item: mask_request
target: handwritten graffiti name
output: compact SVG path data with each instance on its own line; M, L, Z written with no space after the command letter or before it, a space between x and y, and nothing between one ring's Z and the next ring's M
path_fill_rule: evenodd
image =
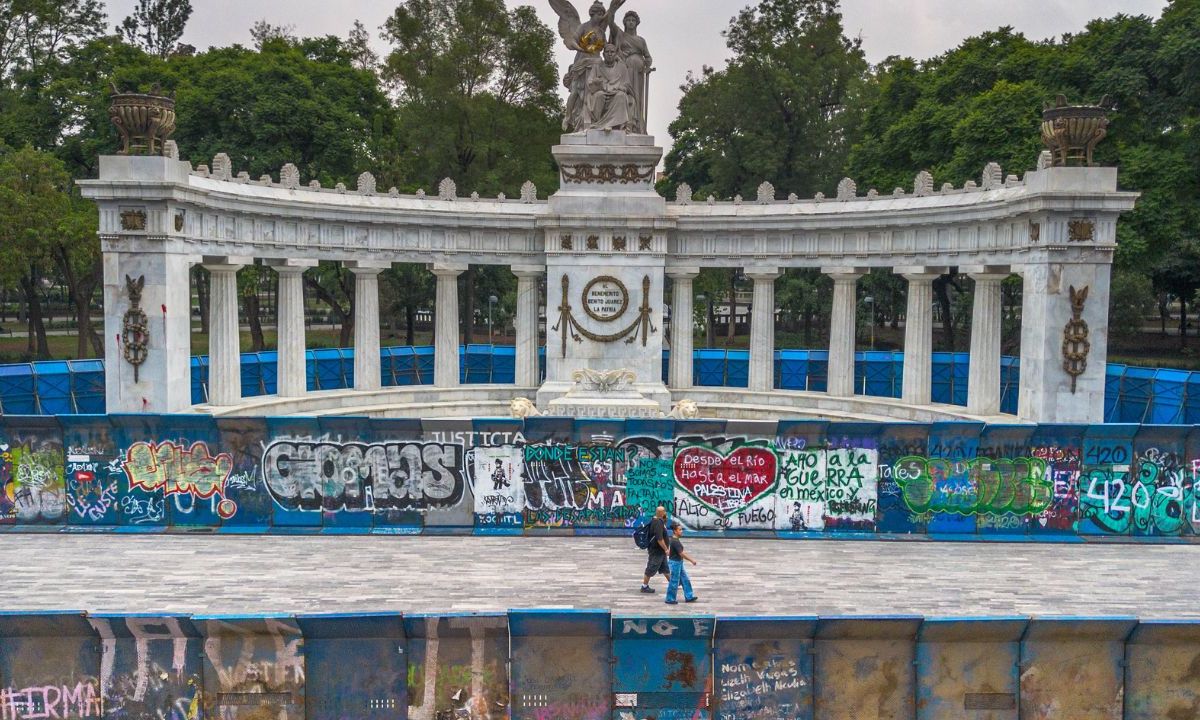
M50 685L0 689L0 720L46 720L101 717L103 707L95 681L86 681L70 685Z
M190 496L194 499L220 499L216 506L218 515L223 519L230 519L236 514L237 504L226 496L226 484L233 470L233 458L227 453L212 455L206 443L196 442L189 447L167 441L162 443L136 442L127 449L124 468L131 489L153 492L162 492L167 496Z
M421 510L447 508L458 505L464 496L466 470L463 447L457 445L419 442L356 443L310 440L274 442L265 449L262 462L264 478L269 492L278 506L291 510L315 511L323 509L329 511Z

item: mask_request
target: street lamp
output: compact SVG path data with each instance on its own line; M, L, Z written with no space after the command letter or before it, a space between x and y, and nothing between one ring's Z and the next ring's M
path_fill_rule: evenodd
M493 344L493 306L499 301L496 295L490 295L488 298L488 317L489 339L489 345Z

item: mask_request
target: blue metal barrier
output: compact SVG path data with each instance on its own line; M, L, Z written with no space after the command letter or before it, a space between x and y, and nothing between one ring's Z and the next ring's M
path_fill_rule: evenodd
M1194 620L1143 620L1115 617L775 617L729 618L686 615L611 617L604 611L513 610L506 614L180 615L61 612L0 614L0 714L5 720L161 718L286 717L301 720L509 717L519 720L688 720L917 718L1169 720L1195 717L1200 695L1194 662L1200 650L1200 623Z
M0 411L9 414L47 414L96 413L104 411L104 367L102 359L0 366ZM1132 367L1110 363L1106 373L1105 419L1109 422L1200 423L1200 372ZM775 383L780 389L822 392L827 388L828 352L816 350L779 350L775 356ZM856 353L856 391L867 396L897 398L902 394L903 352L867 351ZM381 379L384 387L433 384L434 348L424 346L381 348ZM746 387L748 379L748 352L743 350L699 349L694 352L693 369L694 383L700 387ZM460 379L465 383L512 383L515 372L515 349L511 346L474 345L460 349ZM308 390L335 390L353 387L353 351L349 349L317 349L306 352ZM932 398L935 403L966 405L969 369L968 353L933 353ZM242 355L243 396L273 395L277 389L277 352L269 351ZM1001 367L1001 411L1016 414L1019 400L1020 359L1004 356ZM207 401L207 356L191 358L192 402L198 405ZM544 378L545 349L539 349L539 364ZM664 381L669 363L669 353L663 353Z

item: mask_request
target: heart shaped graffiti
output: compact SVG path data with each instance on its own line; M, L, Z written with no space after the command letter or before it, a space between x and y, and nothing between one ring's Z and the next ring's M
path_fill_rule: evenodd
M675 457L674 468L676 482L700 502L723 516L735 515L775 488L777 461L774 452L767 447L749 446L739 447L728 453L721 453L706 447L692 446L681 449Z

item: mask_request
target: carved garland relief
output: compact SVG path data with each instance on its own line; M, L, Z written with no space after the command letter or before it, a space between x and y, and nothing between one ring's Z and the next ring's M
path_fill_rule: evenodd
M148 358L148 318L140 306L146 277L140 276L135 280L126 274L126 287L131 305L124 315L122 321L122 354L125 360L134 367L134 383L139 382L139 368Z
M649 182L653 177L654 167L641 168L636 164L626 164L618 167L612 164L602 164L598 166L587 163L582 163L575 166L562 165L562 175L566 182L576 184L588 183L609 184L628 184L642 182Z
M606 334L590 331L580 323L574 313L570 299L570 279L565 273L561 279L561 299L558 322L551 330L561 333L561 356L566 357L568 337L580 344L584 338L598 343L612 343L623 340L627 344L633 344L640 336L643 347L647 346L649 335L658 331L650 321L653 310L650 305L650 279L648 275L642 278L642 302L637 315L631 324L615 332ZM581 300L585 314L597 322L613 322L621 318L629 308L629 292L622 282L611 276L599 276L585 286Z

